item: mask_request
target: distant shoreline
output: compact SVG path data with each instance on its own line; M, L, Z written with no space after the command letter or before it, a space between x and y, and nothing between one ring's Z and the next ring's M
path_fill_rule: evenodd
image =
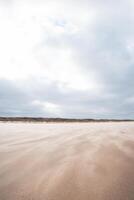
M38 118L34 117L0 117L0 122L48 122L46 123L53 122L58 122L56 123L61 122L134 122L134 120L132 119L77 119L61 118L40 118L36 117Z

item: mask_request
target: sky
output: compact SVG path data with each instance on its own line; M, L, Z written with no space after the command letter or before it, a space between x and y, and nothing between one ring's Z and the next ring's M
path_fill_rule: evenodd
M0 116L15 116L38 117L86 118L101 118L130 119L134 119L134 0L128 0L72 0L0 0Z

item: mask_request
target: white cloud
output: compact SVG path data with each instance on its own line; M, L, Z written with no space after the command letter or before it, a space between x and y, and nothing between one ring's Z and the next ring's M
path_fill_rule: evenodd
M37 106L38 108L38 106L44 111L52 115L52 116L56 116L55 115L59 117L61 117L62 113L60 106L56 104L49 102L45 102L38 100L34 100L32 103L32 105Z
M114 112L112 110L119 110L124 109L128 110L132 100L128 100L125 108L121 108L120 103L133 93L133 66L134 62L133 55L134 46L133 29L134 17L133 13L134 5L131 0L119 1L101 1L97 0L93 1L89 0L68 1L62 0L32 0L0 0L0 68L0 80L3 79L13 82L28 98L27 106L32 105L48 113L66 116L87 116L89 112L102 116L101 113L105 113L111 117ZM37 102L36 99L39 93L40 96ZM2 92L0 97L5 99ZM13 109L9 108L10 111L14 109L14 106L10 105ZM0 92L3 91L0 84ZM22 110L24 109L21 101ZM72 107L67 110L68 106ZM9 92L6 86L7 93ZM13 90L16 90L16 86Z
M75 16L73 12L63 12L63 9L72 8L69 3L64 5L61 1L60 4L50 3L49 2L37 4L31 3L30 1L23 3L19 1L17 3L15 0L13 7L11 7L12 12L10 13L10 17L3 13L1 22L0 23L1 28L0 37L0 53L2 58L0 61L0 71L1 69L0 77L14 80L19 79L25 79L31 76L35 76L47 78L53 81L57 80L58 81L64 84L68 87L79 90L94 89L96 88L98 83L96 82L95 78L92 78L92 71L89 81L87 76L82 71L75 61L73 57L73 52L65 41L67 36L72 35L79 35L79 31L82 31L84 26L88 24L91 20L93 16L93 11L88 14L87 9L85 13L79 6ZM60 47L50 46L47 42L56 39L60 42L64 44ZM63 26L59 26L59 20L65 20L65 24Z

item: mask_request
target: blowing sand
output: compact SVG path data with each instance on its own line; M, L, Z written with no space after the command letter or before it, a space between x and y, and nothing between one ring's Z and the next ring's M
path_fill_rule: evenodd
M134 122L124 122L116 123L110 122L108 123L52 123L48 124L44 123L0 123L0 200L134 200Z

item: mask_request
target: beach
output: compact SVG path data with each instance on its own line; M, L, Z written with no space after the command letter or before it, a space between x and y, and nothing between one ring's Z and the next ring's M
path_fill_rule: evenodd
M50 123L0 122L0 200L134 200L134 122L104 122L76 123Z

